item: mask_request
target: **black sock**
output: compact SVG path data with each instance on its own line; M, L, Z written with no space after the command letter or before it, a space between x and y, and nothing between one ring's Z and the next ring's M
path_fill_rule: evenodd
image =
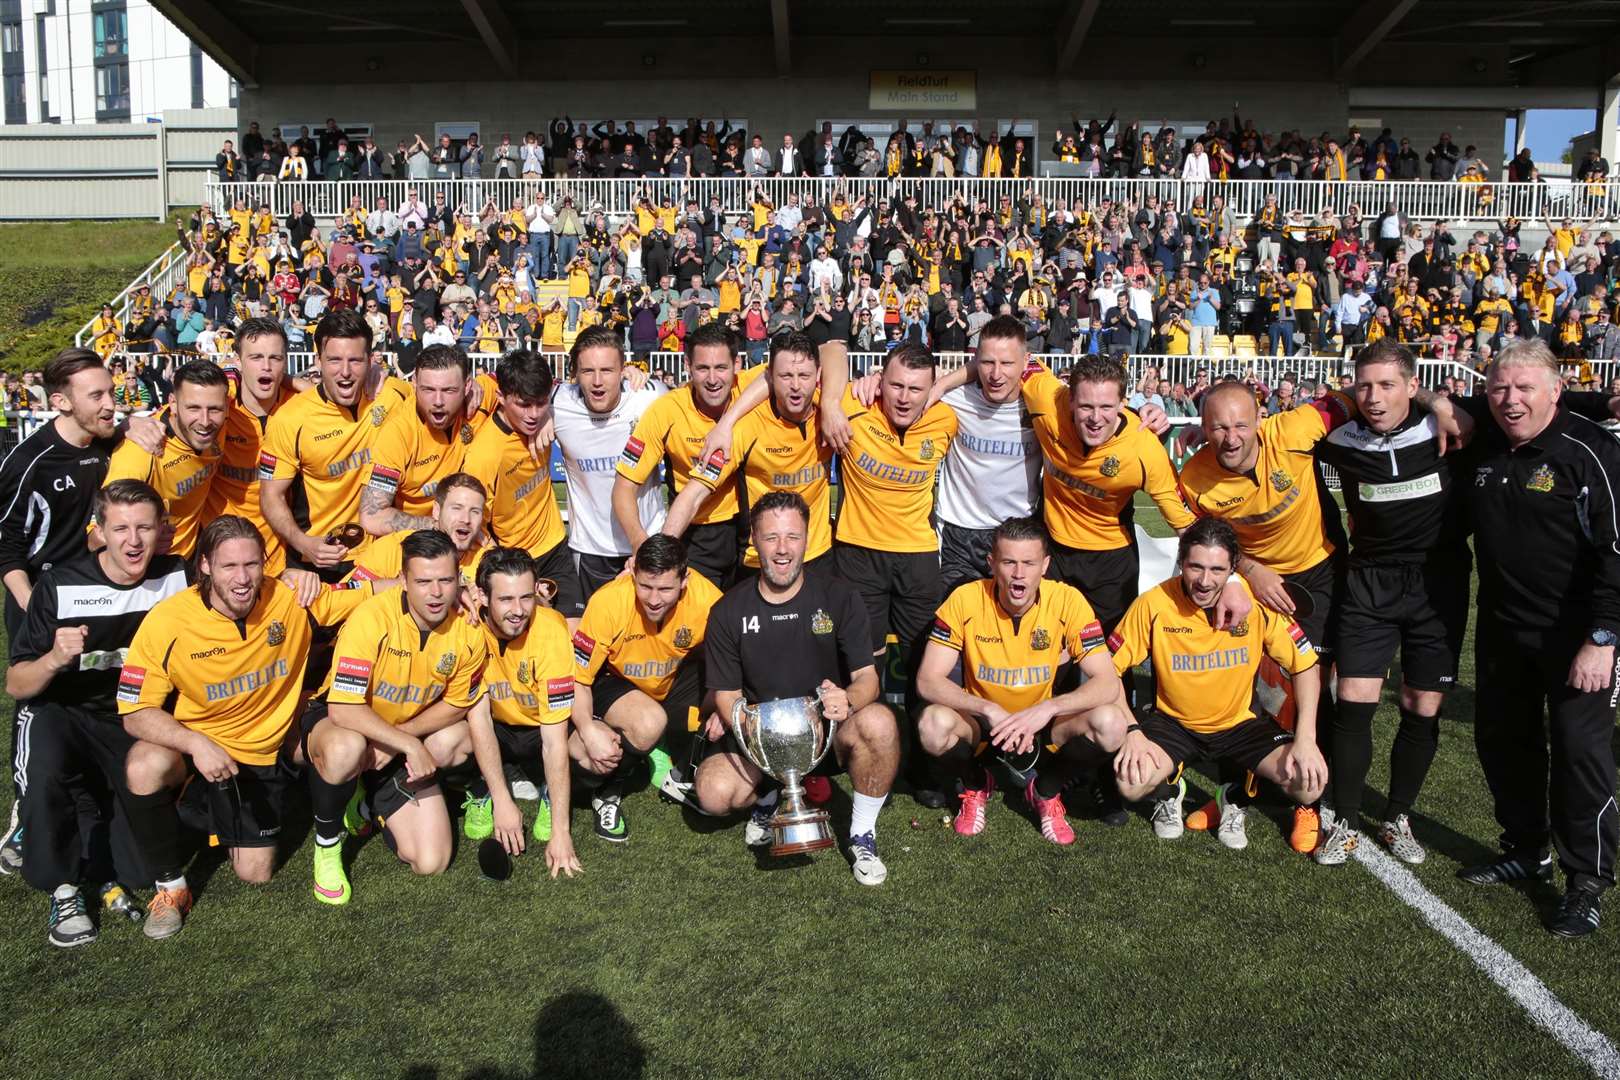
M939 758L941 770L947 772L958 780L964 789L982 790L986 784L986 772L974 753L975 747L971 741L958 739L956 743Z
M1055 755L1048 755L1042 761L1036 774L1036 793L1040 798L1049 799L1061 793L1077 776L1094 777L1101 766L1112 756L1087 738L1078 737L1064 744Z
M1365 782L1372 755L1372 721L1379 704L1375 702L1339 701L1328 740L1334 749L1329 763L1333 784L1333 806L1338 816L1352 828L1358 827Z
M1178 794L1180 789L1177 783L1167 781L1160 784L1147 796L1148 800L1157 802L1166 799L1175 798Z
M181 826L176 807L176 793L171 790L162 790L148 795L123 794L125 813L132 834L156 882L170 881L182 877L186 859L182 851Z
M312 764L307 771L314 822L314 832L317 845L327 847L341 842L344 836L344 814L348 803L355 791L356 780L352 779L339 783L331 783L324 780L317 769Z
M481 800L490 796L489 786L480 771L466 783L467 794L477 800Z
M1253 783L1253 774L1241 766L1223 759L1217 763L1217 782L1226 789L1226 802L1240 808L1249 806L1252 801L1251 790Z
M1438 716L1423 716L1402 707L1400 711L1400 723L1391 748L1389 797L1385 820L1392 820L1399 815L1409 812L1419 794L1437 750L1439 729Z

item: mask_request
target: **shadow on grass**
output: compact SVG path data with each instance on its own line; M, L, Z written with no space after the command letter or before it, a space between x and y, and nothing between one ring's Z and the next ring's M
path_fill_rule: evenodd
M633 1080L644 1075L646 1068L646 1051L629 1022L610 1000L591 991L571 991L550 999L533 1021L533 1066L527 1070L486 1066L459 1073L442 1071L434 1065L420 1064L411 1066L402 1073L403 1080L520 1080L524 1078L577 1078L593 1080Z

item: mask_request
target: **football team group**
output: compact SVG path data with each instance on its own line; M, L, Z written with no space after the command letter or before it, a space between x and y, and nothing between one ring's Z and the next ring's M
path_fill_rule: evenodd
M178 933L193 907L185 872L200 848L221 847L243 882L268 882L305 798L313 821L313 897L325 905L351 902L345 840L377 834L414 874L444 872L456 847L449 789L459 796L461 834L513 856L540 845L552 878L581 871L569 809L585 801L602 842L631 837L623 795L647 786L683 813L739 818L747 845L767 845L779 787L743 752L729 719L739 705L814 695L835 734L805 793L823 805L847 773L847 856L857 883L885 882L876 824L897 782L922 806L951 808L962 838L1012 826L990 814L997 783L1012 785L1047 842L1074 844L1070 815L1125 826L1135 803L1160 839L1200 827L1240 849L1252 799L1293 803L1292 848L1326 867L1346 863L1360 840L1375 709L1399 655L1399 724L1390 749L1389 791L1367 831L1401 861L1425 860L1414 813L1457 671L1478 560L1474 736L1502 835L1500 857L1460 873L1481 886L1562 874L1564 898L1547 926L1568 937L1596 930L1620 839L1611 738L1620 583L1608 397L1560 393L1556 361L1540 342L1517 342L1497 356L1480 397L1445 397L1420 388L1409 351L1389 340L1358 353L1351 388L1270 416L1244 383L1218 382L1201 401L1201 447L1178 473L1165 450L1163 412L1126 409L1126 373L1109 358L1081 358L1062 377L1027 356L1022 322L994 318L967 366L945 373L924 347L900 344L877 372L852 381L845 349L786 332L752 369L725 328L707 324L686 338L686 380L672 390L627 363L621 337L598 327L580 333L561 383L545 356L514 350L483 374L454 346L426 348L408 382L380 368L364 318L342 310L320 320L310 380L292 378L279 324L247 321L228 365L195 360L176 371L172 401L156 416L117 420L109 374L94 351L66 349L43 372L55 417L0 466L0 558L10 652L5 688L16 701L13 816L0 866L49 896L48 940L64 947L93 941L107 914L122 913L156 940ZM1175 573L1143 590L1132 506L1144 491L1179 538ZM1186 765L1209 763L1215 799L1186 814ZM1340 477L1349 531L1323 477L1326 466ZM564 508L551 477L554 444L566 475Z

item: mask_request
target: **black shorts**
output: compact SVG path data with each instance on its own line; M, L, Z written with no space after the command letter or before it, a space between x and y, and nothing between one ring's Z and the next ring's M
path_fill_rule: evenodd
M1259 716L1248 719L1222 731L1211 733L1193 732L1174 719L1154 710L1147 710L1139 720L1144 736L1167 753L1178 772L1188 760L1205 757L1232 764L1251 772L1255 771L1263 760L1279 747L1291 743L1295 737L1269 717Z
M258 848L275 846L280 836L289 794L301 779L299 770L284 758L268 765L238 763L236 776L220 782L211 782L194 773L189 776L178 801L177 810L183 823L208 835L210 847Z
M372 813L380 822L412 801L416 794L407 790L407 774L404 755L397 755L379 769L363 772L359 779ZM326 701L312 697L299 717L300 745L306 760L310 759L308 737L318 723L327 718L329 710ZM496 729L504 726L497 723Z
M961 585L989 576L988 561L995 529L973 529L941 523L940 577L942 582L942 598L947 597Z
M503 762L522 764L534 764L542 761L542 733L545 725L511 725L495 721L493 727Z
M1294 618L1315 648L1322 663L1332 663L1335 650L1334 636L1338 626L1337 611L1344 584L1344 564L1337 555L1332 555L1306 570L1281 576L1285 583L1300 586L1312 597L1312 610L1308 615L1297 610Z
M937 552L895 553L840 543L833 550L835 572L854 587L861 596L869 614L874 654L886 653L888 636L893 633L902 648L916 650L924 638L941 602L940 558Z
M1140 558L1137 548L1133 545L1111 550L1091 551L1070 548L1053 541L1050 546L1051 560L1046 576L1078 588L1093 609L1105 632L1111 634L1139 593Z
M1421 563L1356 565L1349 568L1342 592L1335 637L1336 661L1340 678L1385 678L1398 648L1404 684L1414 690L1447 691L1454 685L1466 626L1470 593L1471 560L1466 549Z
M723 591L736 581L742 552L745 550L741 537L742 519L738 517L731 520L689 527L685 535L689 566Z
M584 612L584 598L575 564L575 556L565 541L545 552L533 556L536 577L553 581L558 589L552 601L552 607L569 618L579 618Z
M674 681L661 704L666 715L667 731L688 732L697 730L701 721L700 710L704 689L703 665L697 657L691 656L677 670ZM593 712L597 718L604 718L614 703L629 693L640 689L616 672L604 667L598 674L595 683L591 686Z
M627 556L604 556L592 554L577 553L577 574L582 597L581 613L593 594L612 582L622 573L628 558Z

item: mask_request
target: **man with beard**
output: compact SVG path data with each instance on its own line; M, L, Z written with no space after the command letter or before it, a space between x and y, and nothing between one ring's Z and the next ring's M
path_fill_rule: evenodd
M564 615L538 603L532 558L517 548L491 548L479 564L477 586L484 600L482 619L489 659L485 674L486 694L467 713L469 736L480 776L468 786L462 831L469 840L497 837L510 855L520 854L525 847L521 815L504 773L504 765L542 766L546 784L531 833L535 841L546 845L546 861L552 875L582 872L570 835L571 745L569 722L574 691L574 658Z
M392 851L417 874L436 875L447 867L452 851L451 828L443 792L434 773L464 763L473 750L465 715L483 694L482 677L488 650L482 630L458 614L460 579L455 546L444 533L425 529L407 537L401 545L403 587L387 591L357 608L338 633L331 672L301 719L313 807L315 841L313 893L318 902L347 905L352 893L342 855L344 834L380 826Z
M124 656L148 610L187 586L184 562L174 555L158 555L165 514L160 494L141 481L115 480L96 493L91 536L99 548L52 565L37 579L22 631L11 640L11 663L6 672L6 692L19 701L18 769L24 780L21 826L27 836L22 871L28 883L52 896L48 938L53 945L69 947L94 941L97 932L80 885L101 886L102 907L135 913L119 882L146 880L126 819L113 798L124 787L124 760L134 742L119 722L116 692ZM68 778L96 793L100 815L111 817L110 867L103 836L83 837L79 802ZM90 848L88 864L81 867L81 853Z
M230 386L224 371L209 360L193 360L181 366L173 376L174 394L169 404L160 415L168 434L161 454L153 455L128 439L113 452L108 465L107 482L133 478L149 485L164 499L172 535L168 547L173 553L189 559L205 516L210 482L221 460L219 437L230 407Z
M243 516L256 525L266 542L265 576L278 577L286 563L286 550L279 537L272 531L259 505L259 455L270 416L300 392L295 380L287 376L287 332L274 319L258 318L244 321L238 329L234 345L237 387L220 436L221 458L208 485L210 491L202 514L205 522L226 515Z
M463 589L473 587L479 560L487 550L483 527L487 504L487 496L483 485L468 473L455 471L437 482L426 527L440 531L449 536L456 550ZM374 539L357 558L350 580L372 580L383 582L399 578L403 570L403 544L417 529L404 529Z
M496 545L522 548L534 557L536 576L556 582L553 604L574 626L584 606L574 561L556 499L548 461L536 457L530 448L550 419L554 380L549 362L540 353L516 349L503 357L496 370L499 404L490 422L478 432L462 464L465 472L482 482L488 496L484 530Z
M592 596L573 638L576 662L573 708L574 745L582 768L603 780L592 799L597 835L610 842L623 842L630 829L621 807L623 781L663 740L683 763L691 759L688 744L700 718L713 712L712 704L705 708L701 649L710 610L722 595L704 576L689 572L683 542L666 534L653 534L637 549L633 571L609 583ZM673 773L667 750L663 762L651 761L653 787L677 802L687 803L691 777Z
M775 788L761 798L768 781L741 751L721 720L739 700L754 703L813 695L820 698L824 718L838 723L832 746L838 768L848 769L853 789L849 849L853 875L859 884L875 886L885 882L888 870L878 854L875 837L877 819L899 766L899 733L893 713L878 700L879 680L871 655L865 605L854 588L831 574L806 573L804 561L812 525L810 508L796 492L768 492L750 507L751 544L760 557L760 575L734 587L710 611L705 654L708 686L716 693L716 715L706 721L706 735L720 746L698 766L694 789L704 812L722 816L753 806L744 837L751 847L770 842L768 823L776 802ZM824 761L817 771L830 770L833 763Z
M316 625L331 627L345 619L372 593L370 589L321 590L306 611L292 588L264 577L264 541L251 521L228 515L205 524L197 541L197 584L157 604L142 621L126 656L117 687L118 710L134 743L125 759L125 804L130 826L156 887L144 930L154 940L178 933L191 906L181 828L183 820L226 848L237 877L252 884L270 880L288 793L304 760L292 728Z
M96 493L102 486L116 438L116 412L112 380L101 358L91 349L64 349L48 362L42 375L47 400L58 416L19 444L0 465L0 574L5 584L4 623L8 639L14 641L21 630L35 580L45 568L83 553L86 523L90 521ZM23 775L14 768L11 819L4 844L0 844L0 874L15 873L22 867L22 833L18 824L23 786ZM17 728L13 725L12 761L17 762Z
M637 499L638 490L663 464L671 504L684 491L701 464L698 456L706 437L741 391L768 370L763 365L739 372L735 338L722 324L706 323L685 338L688 384L658 399L647 410L626 444L617 471L612 497L615 521L636 549L646 536ZM684 533L690 566L723 590L733 582L740 560L741 523L738 494L733 484L711 490L706 487Z
M338 582L352 569L354 552L367 540L359 521L363 480L377 436L395 409L410 409L411 388L401 380L386 376L376 394L369 396L371 329L359 312L347 308L323 315L314 333L320 382L275 410L266 428L259 463L261 512L275 534L286 545L289 565L316 570L324 582Z
M461 471L466 452L485 416L481 411L470 419L465 416L470 370L467 355L455 346L431 346L422 350L412 377L415 409L396 408L377 434L360 499L360 523L372 537L435 526L432 518L436 488L445 477Z

